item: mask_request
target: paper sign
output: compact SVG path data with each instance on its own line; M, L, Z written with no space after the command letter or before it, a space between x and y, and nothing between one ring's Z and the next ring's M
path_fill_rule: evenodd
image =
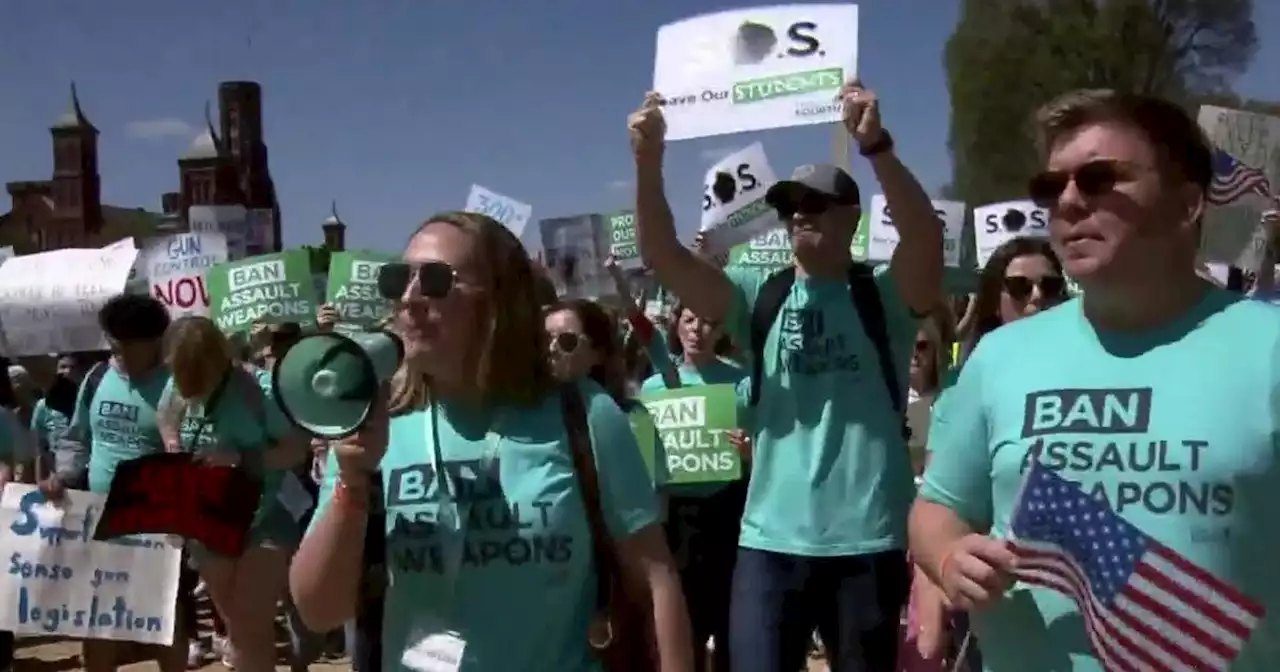
M744 244L734 247L730 253L728 265L774 270L791 266L794 259L789 235L784 228L777 228L759 234Z
M1029 201L1010 201L982 206L974 209L974 233L978 267L982 268L996 249L1009 240L1018 237L1048 237L1048 212Z
M104 639L166 645L172 643L182 550L159 535L128 537L108 542L92 541L106 498L102 495L69 489L64 503L54 507L34 486L9 483L0 499L0 550L9 569L0 576L0 629L23 635L55 635L70 639Z
M871 210L868 217L868 235L866 259L872 262L882 262L891 260L893 252L899 241L899 233L892 220L887 203L882 195L875 195L871 201ZM963 203L950 201L934 200L933 204L935 213L944 232L943 248L945 265L951 267L959 267L961 247L966 209Z
M107 300L123 292L138 252L130 247L97 249L67 249L14 257L0 265L0 327L7 345L7 356L42 356L52 352L104 350L107 346L98 321L98 312Z
M206 273L206 280L211 300L211 317L225 333L247 332L256 323L270 324L295 323L306 326L315 323L316 297L307 251L303 250L292 250L214 266Z
M734 385L706 385L696 387L657 391L641 395L640 399L647 408L660 437L662 458L671 484L735 481L741 474L740 455L727 439L726 433L738 427L736 390Z
M171 316L175 318L189 315L208 316L210 312L210 300L206 285L206 272L214 266L228 260L226 240L224 234L213 232L173 234L149 241L140 258L150 293L167 307Z
M762 232L781 225L776 213L765 201L765 193L777 180L769 164L761 143L757 142L724 158L709 169L704 177L701 225L706 248L713 252L726 250L749 239Z
M387 255L368 252L343 252L332 252L325 295L327 303L337 311L339 324L355 326L363 328L376 326L391 314L392 304L380 295L377 283L379 269L391 258Z
M226 238L226 244L229 258L234 261L248 256L247 247L247 211L243 205L193 205L188 208L188 230L195 233L212 232L222 233Z
M609 237L610 253L616 260L620 268L627 270L643 268L643 262L639 255L634 213L630 211L623 211L606 216L606 226Z
M94 540L105 541L122 536L144 533L171 534L198 541L221 556L238 557L244 550L248 531L258 508L262 484L242 468L208 466L189 453L157 453L122 462L117 468L94 536Z
M11 246L0 247L0 264L9 259L15 256L15 249Z
M1200 252L1201 258L1256 271L1261 263L1256 241L1264 234L1260 232L1262 212L1278 207L1267 197L1280 194L1280 118L1237 110L1211 106L1201 106L1198 116L1199 124L1215 147L1214 177L1210 185L1208 203L1204 216Z
M490 190L482 186L473 184L468 197L465 210L469 212L486 215L498 221L519 237L531 217L531 206Z
M859 221L858 228L851 242L851 255L854 260L865 262L868 257L871 224L868 210L864 208L861 212Z
M858 7L852 4L778 6L733 10L698 16L662 26L658 31L653 89L663 95L669 141L786 127L837 122L841 119L840 87L857 75Z

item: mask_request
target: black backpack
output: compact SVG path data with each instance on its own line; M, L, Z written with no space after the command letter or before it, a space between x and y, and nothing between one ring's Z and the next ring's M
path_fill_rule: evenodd
M875 280L873 267L854 261L847 274L851 300L865 331L875 347L880 370L895 413L903 418L903 436L908 436L904 410L905 404L893 358L884 309ZM764 371L764 347L768 334L795 282L797 270L791 267L770 275L761 286L752 310L750 329L753 368L750 392L750 406L755 407L759 402Z

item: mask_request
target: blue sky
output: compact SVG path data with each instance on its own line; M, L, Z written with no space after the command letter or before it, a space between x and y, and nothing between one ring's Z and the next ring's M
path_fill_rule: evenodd
M104 203L158 209L161 192L177 189L176 159L190 144L220 80L249 79L263 83L266 140L283 213L286 246L319 242L319 226L334 199L348 227L348 247L398 250L415 225L433 211L461 207L473 181L533 205L534 218L626 208L632 196L625 119L651 83L655 32L662 23L709 11L762 3L695 0L549 0L541 3L491 0L260 1L176 2L169 0L9 0L0 34L0 181L47 178L52 167L48 126L68 107L68 82L76 80L86 112L99 129ZM866 0L861 3L859 74L881 95L887 125L894 129L900 153L930 190L949 180L950 160L945 144L949 108L940 52L956 20L956 2L949 0ZM779 175L802 163L826 160L831 154L831 127L811 127L676 143L667 151L669 192L684 230L694 229L702 174L712 158L761 138ZM1280 30L1280 1L1258 0L1255 19L1265 39L1256 63L1280 63L1280 38L1264 36ZM1257 66L1236 84L1239 91L1253 97L1280 99L1280 79ZM871 178L864 164L855 158L855 177Z

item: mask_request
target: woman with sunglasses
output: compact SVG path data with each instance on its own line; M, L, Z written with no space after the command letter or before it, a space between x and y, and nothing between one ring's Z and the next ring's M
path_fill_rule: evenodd
M978 291L973 300L973 326L961 347L961 363L971 353L983 336L1004 324L1036 314L1061 303L1068 298L1060 261L1053 252L1048 241L1040 238L1018 237L1006 242L995 250L980 273Z
M739 529L746 498L748 469L740 479L732 482L685 484L660 483L669 508L665 534L676 559L689 610L695 656L695 670L730 671L729 609L734 562L737 552ZM723 356L731 347L720 323L701 318L686 307L678 306L672 312L671 326L666 341L672 358L679 362L675 384L659 375L650 376L641 386L642 393L685 387L721 384L738 385L750 374L745 368ZM746 434L739 429L731 439L739 450L745 451ZM711 646L710 661L704 654L709 642Z
M590 440L598 484L598 506L628 594L650 610L646 615L663 671L691 669L687 623L678 578L660 527L656 500L628 419L604 390L591 380L563 386L552 374L543 314L537 300L534 270L519 240L499 222L480 214L448 212L431 216L410 238L401 262L384 264L378 278L380 294L394 301L395 330L405 343L405 359L390 385L386 403L375 402L369 423L330 449L317 511L291 568L291 589L298 610L312 631L331 631L355 615L369 512L366 497L379 466L386 499L385 540L389 589L385 598L383 633L384 669L458 669L464 672L556 671L587 672L600 669L588 640L604 597L599 601L587 504L574 463L574 439Z

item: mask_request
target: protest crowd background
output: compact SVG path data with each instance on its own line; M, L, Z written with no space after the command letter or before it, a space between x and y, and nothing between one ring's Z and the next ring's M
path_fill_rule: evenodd
M628 148L628 196L617 210L560 216L540 210L536 195L505 195L480 184L402 227L404 249L369 250L332 202L320 245L286 246L262 137L263 88L254 82L224 81L157 219L102 206L91 105L72 85L70 110L53 124L53 180L8 184L14 211L0 218L0 383L0 543L10 569L0 576L0 671L179 669L289 670L792 672L1271 670L1280 662L1280 597L1267 522L1280 502L1280 105L1241 99L1229 87L1257 50L1253 2L964 3L946 52L955 180L932 195L896 153L901 104L859 77L858 32L881 8L846 4L751 7L671 19L657 29L652 84L617 121L617 143ZM672 199L670 146L720 135L736 147L705 167L700 205ZM760 132L809 126L830 129L833 152L798 167L773 165ZM38 200L93 232L68 244L43 237L2 238ZM1017 57L983 48L1004 38Z

